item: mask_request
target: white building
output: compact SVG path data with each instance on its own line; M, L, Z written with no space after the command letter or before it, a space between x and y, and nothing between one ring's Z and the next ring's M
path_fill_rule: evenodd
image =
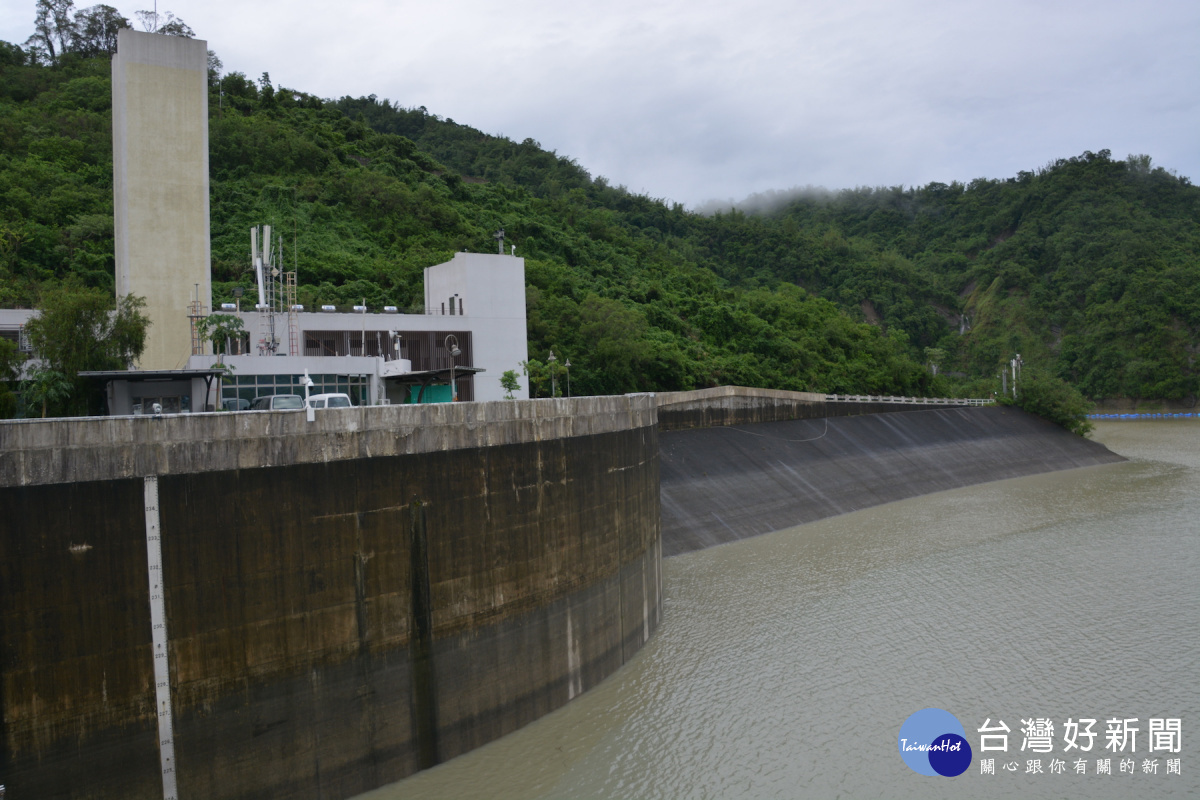
M231 370L222 387L222 400L237 398L248 400L268 394L305 394L301 379L307 374L313 382L310 392L346 392L358 404L449 401L449 380L452 367L460 401L506 399L499 380L506 370L521 371L521 362L527 360L524 261L520 256L457 253L453 260L425 269L425 308L421 314L366 308L326 310L286 309L281 303L272 311L219 311L240 317L248 333L222 361ZM218 360L212 354L190 356L188 369L209 369ZM461 355L454 357L445 345L452 335ZM513 398L528 398L526 380L514 394ZM214 395L206 405L218 404Z

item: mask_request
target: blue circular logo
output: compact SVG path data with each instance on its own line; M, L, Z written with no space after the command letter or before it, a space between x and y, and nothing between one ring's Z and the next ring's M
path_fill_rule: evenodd
M965 729L953 715L943 709L926 708L909 716L901 727L898 738L899 752L906 765L915 772L923 775L953 777L961 774L969 768L972 760L972 750L965 737Z

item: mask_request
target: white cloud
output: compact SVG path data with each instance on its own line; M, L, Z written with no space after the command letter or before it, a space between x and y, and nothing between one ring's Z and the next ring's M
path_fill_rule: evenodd
M373 94L519 140L529 137L634 190L691 203L801 185L895 185L1006 176L1088 150L1150 153L1158 163L1200 180L1200 101L1192 87L1200 70L1200 6L1190 0L1168 0L1136 6L1114 0L997 3L978 0L844 0L838 2L631 0L584 4L521 0L501 4L464 0L424 3L351 0L341 4L269 1L244 4L226 0L163 0L162 6L188 21L232 69L326 97ZM18 27L10 4L0 16L0 37L20 42L32 31L33 2Z

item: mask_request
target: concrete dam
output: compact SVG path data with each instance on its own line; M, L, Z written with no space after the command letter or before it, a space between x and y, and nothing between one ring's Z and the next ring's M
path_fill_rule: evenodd
M371 407L317 414L314 422L287 412L24 421L0 425L0 679L4 736L0 775L9 797L152 798L348 797L428 767L503 735L562 705L615 671L647 641L661 621L661 558L864 506L975 482L1121 459L1103 448L1012 409L905 405L880 398L828 403L825 396L726 388L701 392L505 402Z

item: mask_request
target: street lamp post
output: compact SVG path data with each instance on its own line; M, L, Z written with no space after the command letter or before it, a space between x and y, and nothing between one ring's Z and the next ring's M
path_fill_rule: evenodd
M570 376L569 372L571 365L571 363L568 356L564 364L567 371L566 373L567 381L567 397L570 398L571 396L570 383Z
M552 398L556 396L556 377L554 371L554 365L557 360L552 350L550 350L547 362L549 366L552 384L551 391L551 396Z
M452 334L446 337L444 344L451 357L451 366L450 379L452 396L451 397L451 402L457 401L457 389L455 377L455 363L454 359L461 355L461 351L458 346L456 337Z

